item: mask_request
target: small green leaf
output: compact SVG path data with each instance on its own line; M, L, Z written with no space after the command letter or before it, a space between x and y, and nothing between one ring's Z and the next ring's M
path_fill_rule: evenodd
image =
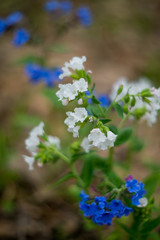
M118 135L114 144L116 146L118 146L126 142L130 139L131 135L132 135L133 129L129 127L125 127L127 128L120 129Z
M70 172L68 173L61 178L56 181L55 183L50 185L51 188L55 188L56 187L60 184L66 181L71 178L75 178L74 177L73 173Z
M100 119L100 121L104 124L105 124L111 121L111 119Z
M145 236L144 237L143 239L146 239L151 231L153 230L160 225L160 217L157 217L157 218L144 223L141 228L141 234Z
M160 174L159 170L157 171L156 171L150 175L144 180L145 188L145 189L147 192L145 196L148 198L150 198L154 193L160 182Z
M93 94L92 98L91 98L93 103L96 104L100 104L101 103Z
M117 103L113 105L115 106L114 107L120 117L123 118L123 108Z
M124 182L116 173L112 171L109 171L106 173L105 174L110 182L114 184L117 188L120 188L124 183Z
M110 124L106 126L110 129L110 132L111 130L114 134L118 135L118 130L116 126Z
M88 74L86 76L88 82L88 84L91 84L91 76ZM92 91L93 91L94 89ZM92 87L93 88L93 87Z
M89 112L90 112L96 117L102 117L102 114L100 110L97 105L89 105L87 108Z
M126 228L126 225L122 224L124 223L119 222L118 223L121 227L123 229L132 237L133 240L133 236L134 237L136 233L131 229L130 230L127 226Z
M93 85L91 89L92 93L94 91L95 87L95 83L93 83Z
M76 74L71 74L70 77L76 80L79 80L79 76L75 75Z

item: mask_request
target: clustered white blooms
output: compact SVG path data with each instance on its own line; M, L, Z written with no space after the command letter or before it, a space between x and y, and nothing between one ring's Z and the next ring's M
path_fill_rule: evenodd
M67 105L68 102L75 99L76 96L78 96L78 94L84 92L88 90L88 82L83 78L78 79L80 80L75 81L71 84L72 83L64 84L59 84L58 87L61 88L57 92L56 94L59 99L60 100L61 100L63 105Z
M33 170L34 169L33 166L35 160L35 156L37 155L38 150L38 146L40 143L40 138L38 137L42 137L44 133L44 124L42 121L38 126L32 129L30 133L28 138L25 141L26 149L30 152L31 156L29 156L23 155L25 161L29 166L29 170ZM58 137L48 136L47 135L48 141L49 142L45 142L45 145L48 146L51 144L53 144L58 148L60 148L60 139Z
M69 68L75 71L76 70L80 70L84 69L84 67L83 63L86 62L86 57L84 56L81 57L83 58L77 57L73 57L69 62L65 62L64 67L62 67L62 69L63 73L58 77L61 79L62 79L66 77L68 77L72 74L70 70L69 69Z
M114 84L111 92L110 97L112 101L116 98L116 102L117 101L120 101L127 93L132 95L136 95L137 94L145 89L150 89L150 90L153 95L154 96L149 98L149 99L151 103L149 104L145 102L141 98L137 96L135 97L136 101L135 106L131 108L132 113L135 109L139 109L142 108L146 109L146 113L145 114L142 118L142 120L146 120L149 126L152 126L152 124L156 123L158 114L158 112L160 109L160 89L152 88L150 87L152 86L150 81L146 78L140 78L139 81L135 82L128 82L127 79L123 78L121 78ZM118 88L119 90L120 85L123 85L123 89L121 93L116 97L117 93Z
M89 152L90 148L92 147L96 147L102 150L106 150L109 147L113 147L117 136L113 132L109 131L107 132L107 136L98 128L93 128L88 136L88 138L84 138L81 144L82 148L86 151L84 152Z
M76 123L81 122L79 123L83 123L88 116L88 114L85 108L76 108L75 107L74 112L68 111L70 112L66 112L67 116L69 116L65 119L64 123L68 126L68 131L73 133L73 137L79 137L79 131L80 127L78 124L76 127Z

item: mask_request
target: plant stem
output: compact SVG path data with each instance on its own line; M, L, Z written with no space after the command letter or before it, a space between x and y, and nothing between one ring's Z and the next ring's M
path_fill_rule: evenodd
M121 129L125 123L128 119L131 113L129 111L126 116L123 118L118 127L118 129Z
M109 150L109 158L108 161L110 170L111 169L113 168L113 157L114 149L112 146Z
M103 117L107 116L106 115L103 111L100 105L98 103L98 108L102 114Z

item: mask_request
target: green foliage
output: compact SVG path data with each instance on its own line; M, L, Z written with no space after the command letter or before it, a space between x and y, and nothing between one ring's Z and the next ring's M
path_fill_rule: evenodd
M158 171L160 170L156 171L144 179L145 188L147 192L146 195L147 198L149 198L153 195L157 188L160 183L160 171Z
M74 178L74 176L72 172L70 172L68 173L62 177L60 178L54 183L50 185L51 188L55 188L56 187L62 183L72 178Z
M130 127L126 127L124 128L119 130L119 132L114 145L117 146L118 146L128 141L130 138L133 132L133 129Z
M100 119L100 120L104 125L111 121L111 119Z
M129 143L129 147L131 151L139 152L140 151L144 148L145 144L144 141L139 138L137 137L139 136L132 135L132 137L130 139Z
M84 157L84 161L81 173L81 175L80 175L85 184L85 187L89 187L92 181L93 176L94 164L93 166L94 162L92 156L92 154L88 154L88 155Z
M123 108L121 106L121 104L120 106L117 102L115 105L114 103L114 107L120 117L123 118Z
M160 217L157 217L157 218L150 220L146 222L142 225L141 230L140 232L142 237L143 238L140 238L144 240L148 238L151 232L152 231L157 227L160 225Z
M44 88L42 91L43 95L49 100L52 106L57 108L60 109L64 109L64 107L61 102L62 101L58 101L58 97L56 95L56 91L54 89L50 88Z
M106 109L105 108L101 108L102 110L102 111L99 109L97 105L89 105L87 108L89 112L91 112L93 116L98 117L96 118L101 117L103 117L104 113L105 115Z
M42 57L32 55L28 55L28 56L23 57L15 61L14 64L14 65L18 66L16 65L25 65L29 63L33 63L38 64L44 66L45 66L45 59Z

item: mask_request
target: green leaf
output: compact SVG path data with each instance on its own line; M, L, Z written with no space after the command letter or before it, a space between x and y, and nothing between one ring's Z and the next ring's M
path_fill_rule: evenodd
M160 182L160 172L158 171L156 171L153 173L144 180L145 188L145 189L147 192L145 196L148 198L150 198L154 193Z
M88 82L88 84L91 84L91 76L88 74L86 76ZM94 89L92 91L93 91ZM92 87L93 88L93 87Z
M110 130L111 131L115 134L118 135L118 128L117 130L116 126L110 124L110 125L107 126Z
M130 229L127 227L122 223L117 221L118 223L121 227L123 229L133 238L134 237L136 233L131 229Z
M133 129L129 127L125 127L127 128L120 129L118 135L114 144L116 146L118 146L128 141L130 138L133 132Z
M137 137L139 136L132 136L129 143L129 147L131 151L139 152L140 151L143 149L145 144L144 145L144 141L143 141L139 138Z
M115 106L114 107L120 117L123 118L123 110L121 106L117 103L113 105Z
M120 188L122 184L123 186L124 182L116 173L112 171L108 171L107 174L105 171L105 174L110 182L114 184L117 188Z
M152 230L153 230L160 225L160 217L157 217L157 218L144 223L141 228L141 231L140 231L143 236L143 239L146 239Z
M96 85L94 81L92 88L91 87L91 92L93 92L95 88Z
M100 121L104 124L105 124L111 121L111 119L100 119Z
M86 187L89 187L92 181L93 176L93 172L94 168L93 163L94 163L92 158L92 154L88 154L84 159L84 162L81 173L81 177L84 182Z
M27 56L20 58L14 62L14 65L24 65L30 63L34 63L39 64L43 66L45 65L45 60L44 58L32 55L28 55L30 56Z
M93 103L96 104L100 104L101 103L93 94L92 98L91 98Z
M89 112L90 112L94 115L92 116L98 117L102 117L102 114L100 110L97 105L89 105L87 108ZM102 111L103 111L103 110L102 109Z
M56 181L55 183L50 185L49 187L54 188L58 186L60 184L66 181L71 178L74 178L74 176L72 172L70 172L68 173L61 178Z

